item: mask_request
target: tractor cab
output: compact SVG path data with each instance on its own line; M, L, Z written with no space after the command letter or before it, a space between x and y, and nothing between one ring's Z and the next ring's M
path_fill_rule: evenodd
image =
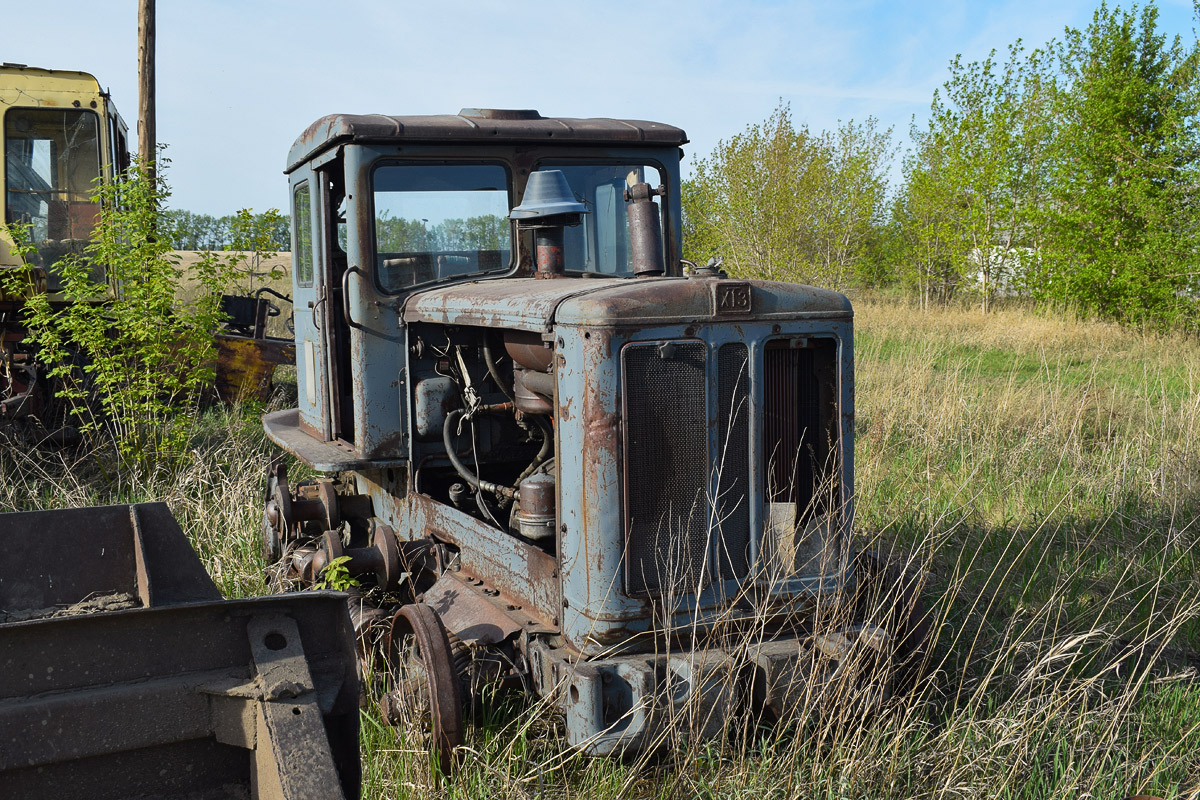
M678 202L680 147L686 140L682 130L658 123L592 119L547 119L535 112L464 109L460 114L428 117L329 116L315 122L290 150L288 168L292 200L295 335L300 386L295 425L320 445L308 445L308 452L326 454L317 460L327 465L409 462L411 449L409 409L395 383L406 370L403 308L416 294L461 283L516 278L534 275L534 232L509 218L533 173L558 169L588 213L564 232L565 276L587 278L633 277L625 190L640 181L666 190L654 200L663 233L661 246L669 274L680 274L681 223ZM514 306L523 304L517 291Z

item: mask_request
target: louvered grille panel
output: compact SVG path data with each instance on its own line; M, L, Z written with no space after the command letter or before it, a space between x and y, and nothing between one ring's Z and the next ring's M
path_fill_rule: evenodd
M718 442L714 461L718 476L715 508L718 536L717 558L720 577L725 580L745 577L749 564L750 486L750 377L747 347L743 344L724 344L718 352Z
M695 592L703 582L707 566L708 536L707 470L709 465L705 399L706 346L699 342L676 342L663 347L655 344L630 346L624 349L625 444L627 529L626 588L629 593Z
M764 415L763 443L767 466L767 499L772 502L794 502L803 516L811 502L814 486L814 462L822 428L820 417L820 389L814 375L814 351L807 348L792 349L786 342L773 342L764 350Z

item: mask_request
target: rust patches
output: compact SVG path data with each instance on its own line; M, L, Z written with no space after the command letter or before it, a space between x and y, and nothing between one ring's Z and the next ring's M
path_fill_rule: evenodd
M501 111L502 116L476 114L479 110L464 109L460 114L392 116L378 114L362 115L331 115L320 118L307 127L289 150L287 172L294 170L307 160L336 145L347 141L386 142L390 144L429 143L453 145L459 153L475 148L493 152L497 144L539 144L548 141L582 144L604 152L610 150L603 145L638 144L673 148L688 143L684 130L659 122L597 118L547 118L524 111Z
M458 577L452 573L444 573L433 586L425 593L424 602L436 611L449 631L454 632L459 639L484 645L496 645L523 630L524 619L518 620L511 614L497 607L488 595L481 581Z
M572 298L557 309L555 319L559 323L595 329L599 326L617 327L700 323L739 317L759 321L773 319L849 319L851 313L848 299L832 291L793 284L762 281L730 281L718 278L689 278L662 277L622 282L603 292ZM727 285L736 288L735 296L718 316L715 300Z
M5 515L0 523L0 549L9 557L0 563L0 607L11 612L78 604L102 592L137 599L136 607L123 609L114 601L62 619L32 619L0 627L0 726L7 734L0 755L0 796L85 798L135 785L142 796L252 796L258 774L275 776L275 791L261 795L281 798L358 796L358 689L353 636L342 597L328 592L224 601L165 504L139 504Z
M458 284L414 294L403 305L403 318L406 323L427 322L455 325L466 325L541 332L549 331L557 308L569 298L627 284L626 279L602 279L542 281L531 278L504 278Z
M583 469L585 486L590 486L596 497L617 498L620 508L624 507L620 477L623 473L622 420L619 406L613 393L620 383L618 366L614 360L614 337L611 331L599 330L589 334L585 341L583 363L585 388L582 400L582 424L584 443ZM584 513L584 529L580 531L583 552L594 554L595 563L585 568L588 596L593 594L593 576L610 587L617 585L613 567L621 561L619 552L624 546L624 537L619 533L591 530L587 522L592 516ZM601 367L605 365L615 366L617 371L615 384L602 379Z
M405 435L403 431L395 430L372 439L374 443L369 453L363 453L367 457L378 455L389 456L394 456L402 454L405 446ZM376 426L373 430L383 430Z
M439 503L427 496L413 493L407 499L423 522L427 533L458 548L462 571L481 580L498 591L500 597L522 607L543 621L552 618L558 605L559 585L556 559L537 548L489 527L453 508Z
M215 337L217 356L215 367L217 395L225 402L232 403L239 400L254 399L263 402L269 399L273 385L272 381L275 368L281 364L295 363L295 345L289 341L274 339L260 339L222 334Z
M506 352L516 363L526 368L543 372L548 372L553 364L553 349L544 343L539 333L528 331L504 331L503 338Z

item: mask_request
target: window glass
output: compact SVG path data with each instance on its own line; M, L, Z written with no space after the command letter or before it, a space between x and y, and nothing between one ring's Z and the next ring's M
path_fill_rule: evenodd
M29 224L32 241L37 245L37 261L45 267L68 255L83 253L96 223L100 205L91 201L90 193L100 174L99 127L96 114L85 110L12 108L4 116L6 147L5 183L7 223ZM51 290L57 288L51 275Z
M311 287L313 282L313 262L311 205L309 185L305 182L297 185L294 191L293 210L293 259L295 266L297 285L303 287Z
M632 274L628 221L624 192L626 188L640 182L646 182L656 187L665 181L660 170L651 166L620 164L566 164L540 163L537 169L557 169L563 172L577 199L587 205L588 213L584 215L580 225L566 228L564 243L565 270L618 275ZM661 207L660 199L656 196L653 201Z
M111 154L112 162L108 167L113 174L120 174L130 167L125 132L115 113L109 115L109 135L112 150Z
M374 174L376 269L381 290L393 293L414 285L450 278L509 269L511 261L511 228L508 218L510 203L508 172L503 166L491 164L381 165Z

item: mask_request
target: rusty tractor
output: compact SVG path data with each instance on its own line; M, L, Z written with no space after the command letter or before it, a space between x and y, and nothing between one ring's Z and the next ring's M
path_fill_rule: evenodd
M221 309L226 319L214 339L217 357L215 367L215 390L218 398L227 403L250 399L265 402L271 395L275 370L278 365L295 363L295 353L293 340L267 335L267 318L281 315L284 304L290 305L292 299L264 286L251 295L221 295ZM274 296L274 302L267 295Z
M23 310L28 294L46 292L52 304L65 302L55 264L65 257L84 257L100 207L90 199L94 184L111 182L129 163L126 126L111 99L93 76L82 72L39 69L6 63L0 66L0 171L5 177L0 200L0 273L26 269L29 279L19 287L0 288L0 426L32 433L36 440L64 442L74 439L74 431L65 424L65 409L55 401L56 386L28 339ZM22 225L33 249L28 261L9 232L8 225ZM108 287L103 265L94 266L93 277L105 290L97 294L99 303Z
M280 459L269 469L261 546L285 585L310 586L333 568L359 580L350 611L364 651L375 645L393 679L381 705L391 721L419 694L438 761L448 769L463 738L465 716L488 684L515 685L549 699L563 713L569 743L596 755L650 748L680 729L690 736L715 737L738 707L786 719L805 694L822 693L846 709L876 705L895 689L895 666L919 657L926 625L915 592L904 592L881 624L868 624L855 609L870 576L850 549L853 508L853 313L844 295L807 286L729 278L715 261L703 267L681 260L680 160L686 136L679 128L641 120L546 118L534 111L466 110L445 116L327 116L310 126L289 151L298 407L264 416L265 432L280 448L323 476L293 486Z

